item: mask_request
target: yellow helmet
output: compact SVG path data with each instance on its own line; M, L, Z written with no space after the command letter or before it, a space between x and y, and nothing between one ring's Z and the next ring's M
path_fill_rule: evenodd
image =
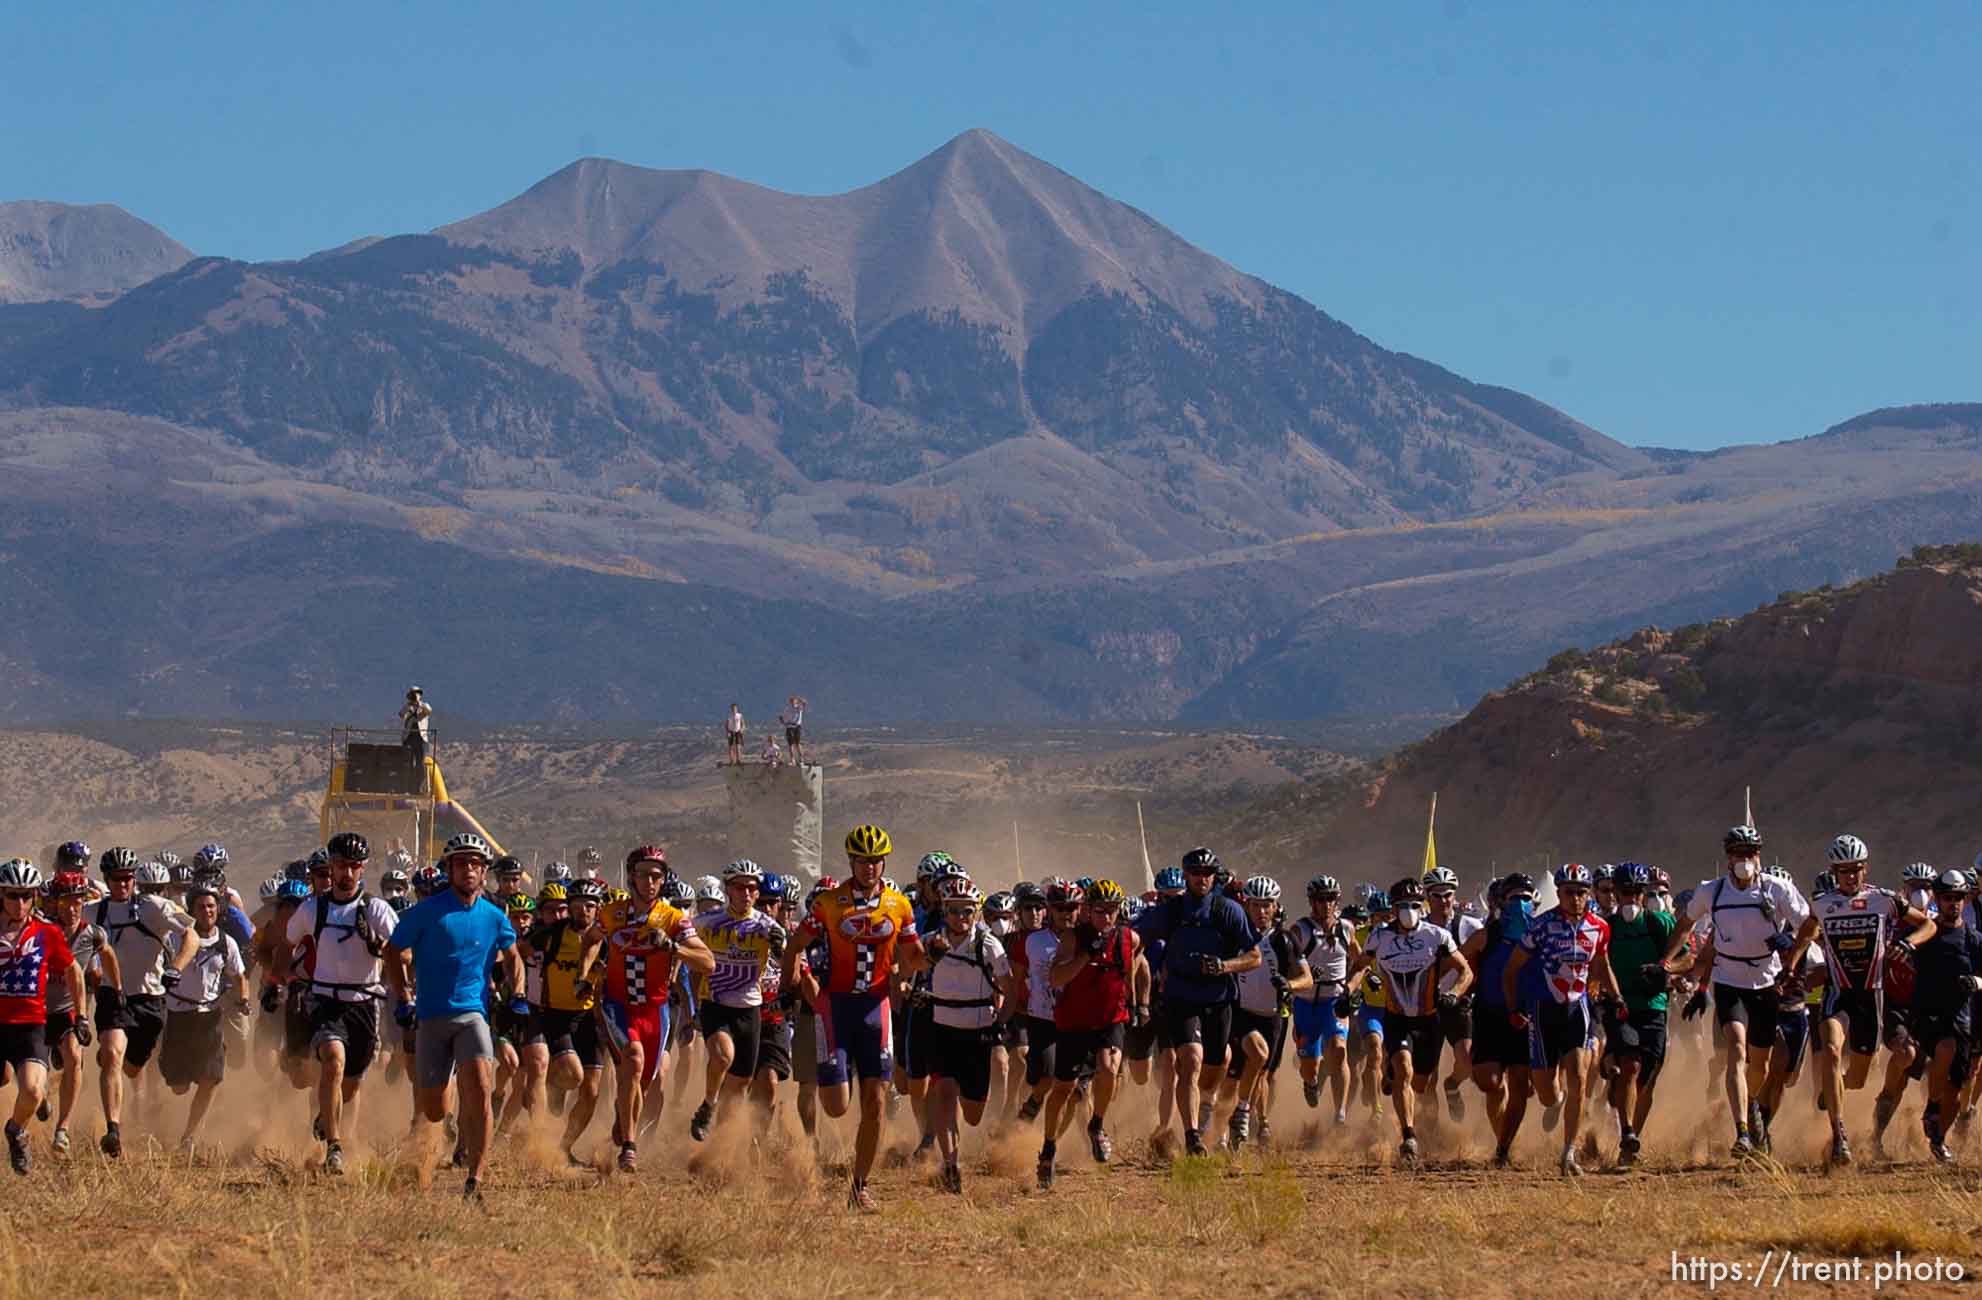
M553 881L545 884L539 892L538 899L540 904L567 901L567 889L565 883Z
M1126 895L1121 885L1110 879L1098 880L1087 893L1085 902L1094 903L1121 903L1126 901Z
M892 853L892 844L887 832L879 826L868 824L855 827L846 837L845 846L846 852L850 858L885 858Z

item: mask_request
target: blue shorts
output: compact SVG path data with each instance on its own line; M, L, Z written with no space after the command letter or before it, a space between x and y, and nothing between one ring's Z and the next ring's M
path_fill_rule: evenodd
M818 1077L819 1086L836 1086L856 1076L862 1079L887 1080L893 1071L893 1026L889 996L884 993L829 993L828 1014L818 1020L821 1037Z
M1298 1059L1314 1059L1322 1056L1329 1041L1345 1042L1349 1032L1349 1024L1335 1014L1333 997L1319 999L1297 998L1292 1003L1292 1015Z
M1363 1005L1354 1012L1355 1031L1360 1035L1373 1036L1380 1040L1384 1038L1384 1024L1385 1012L1383 1008L1373 1008Z

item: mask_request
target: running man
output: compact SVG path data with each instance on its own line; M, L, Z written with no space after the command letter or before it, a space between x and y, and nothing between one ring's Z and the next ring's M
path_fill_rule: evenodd
M0 1063L13 1071L16 1099L4 1129L14 1172L25 1176L32 1167L25 1128L45 1099L49 1061L46 1043L47 993L51 979L66 984L72 1005L81 1006L85 995L82 973L60 927L38 918L34 909L44 881L38 867L19 857L0 864Z
M1497 908L1483 929L1472 937L1462 954L1478 974L1478 991L1474 1011L1474 1081L1485 1096L1489 1125L1496 1139L1495 1167L1506 1168L1532 1092L1531 1052L1525 1023L1518 1028L1513 1017L1538 1001L1539 990L1531 978L1528 989L1511 992L1502 978L1533 920L1535 882L1524 873L1509 873L1490 888L1490 899Z
M1661 962L1678 920L1670 912L1651 909L1647 905L1653 879L1650 867L1629 861L1618 866L1614 879L1616 906L1610 920L1609 958L1623 1003L1606 1017L1604 1044L1610 1103L1619 1123L1619 1165L1634 1164L1640 1152L1642 1135L1653 1103L1654 1090L1666 1056L1669 976Z
M245 963L235 939L220 928L221 895L210 883L196 882L188 887L186 898L193 926L175 936L172 947L196 949L184 974L166 993L167 1020L159 1055L159 1074L175 1095L193 1094L179 1147L190 1152L218 1085L223 1081L227 1062L226 1024L229 1015L249 1006Z
M1531 921L1502 973L1503 1001L1515 1009L1509 1017L1513 1028L1529 1028L1532 1078L1543 1104L1553 1107L1566 1100L1560 1170L1567 1177L1582 1174L1575 1150L1581 1131L1596 1021L1588 989L1594 983L1606 1008L1617 1001L1617 984L1609 963L1609 925L1589 907L1593 886L1592 871L1581 863L1558 866L1553 876L1559 906ZM1539 969L1545 994L1532 1015L1516 1001L1520 971L1532 958Z
M942 1159L941 1184L946 1193L961 1194L962 1184L958 1148L960 1118L975 1128L982 1120L992 1080L993 1049L1000 1036L995 1024L1000 997L1009 971L1009 959L1002 943L979 919L979 890L966 878L950 878L940 886L942 930L923 939L931 962L927 996L933 1010L931 1083L928 1099L929 1123Z
M107 1127L99 1143L106 1157L121 1157L121 1122L126 1081L135 1084L155 1052L165 1027L165 990L179 978L180 962L189 963L196 952L189 945L171 962L167 961L167 937L189 928L192 921L158 893L138 893L139 864L135 852L125 846L106 850L100 863L108 895L95 908L92 922L106 930L122 981L121 990L100 985L96 1003L100 1097ZM163 868L149 874L164 875Z
M784 928L756 907L764 884L764 872L755 862L743 858L725 865L722 876L726 897L724 909L698 915L694 920L695 931L713 955L714 965L708 976L707 996L701 1003L701 1029L707 1048L704 1098L690 1120L690 1135L697 1142L705 1140L718 1112L749 1089L757 1073L762 1027L763 984L766 967L783 961L787 939Z
M889 989L895 966L910 977L923 965L923 950L908 898L883 884L882 877L892 844L884 828L863 824L850 831L845 841L850 880L818 898L799 930L802 944L824 936L829 942L830 960L821 1028L832 1060L820 1062L818 1099L830 1117L842 1117L848 1109L850 1078L859 1076L859 1119L849 1193L849 1207L870 1212L876 1207L867 1183L878 1149L882 1114L893 1062ZM787 945L784 974L789 979L801 945Z
M1942 1164L1952 1164L1955 1158L1945 1141L1945 1130L1957 1117L1960 1091L1974 1060L1973 1003L1982 990L1982 935L1965 922L1965 906L1972 892L1964 873L1956 868L1941 872L1934 885L1934 935L1920 943L1914 955L1915 976L1912 1021L1927 1075L1928 1097L1922 1116L1922 1127L1933 1157Z
M1113 1149L1105 1128L1106 1115L1117 1088L1121 1068L1123 1035L1135 1009L1147 1008L1149 975L1137 935L1121 923L1126 894L1113 880L1100 880L1083 898L1080 919L1061 934L1047 974L1057 994L1053 1010L1056 1040L1055 1081L1045 1106L1042 1144L1036 1176L1042 1190L1053 1183L1057 1140L1071 1119L1076 1082L1090 1070L1092 1115L1086 1128L1094 1161L1106 1165Z
M362 878L370 855L367 840L356 832L340 832L329 841L330 889L303 902L288 917L284 930L289 962L287 979L305 981L311 1052L318 1061L315 1136L325 1144L324 1171L335 1175L344 1172L343 1141L350 1128L344 1112L356 1106L364 1075L378 1054L380 1043L378 1004L384 994L380 964L402 916L386 900L366 893ZM306 971L298 957L308 957Z
M560 1147L569 1164L579 1164L572 1150L594 1117L602 1083L603 1063L594 1008L597 998L586 962L586 936L597 923L606 892L602 881L588 876L572 881L566 890L567 914L535 928L518 942L525 962L535 961L541 970L539 998L533 1006L525 1050L526 1096L521 1103L537 1114L543 1107L546 1084L570 1095Z
M435 1126L445 1119L450 1081L459 1080L458 1120L467 1169L463 1198L476 1202L488 1152L495 1048L487 1016L486 991L491 970L499 970L498 988L506 1001L521 987L523 972L515 950L516 934L504 911L481 895L493 852L481 836L466 832L449 839L444 854L450 888L421 901L399 916L385 947L383 967L399 1003L394 1018L402 1027L417 1025L414 1073L419 1118ZM409 973L417 993L407 988Z
M1306 890L1311 912L1291 926L1295 949L1306 965L1311 984L1293 999L1292 1019L1305 1102L1311 1109L1319 1105L1322 1079L1325 1074L1335 1106L1335 1124L1347 1124L1347 1046L1351 1008L1348 978L1349 965L1361 953L1352 926L1342 915L1342 890L1336 878L1322 873L1309 880Z
M1452 1007L1471 984L1472 974L1450 933L1424 919L1424 890L1417 877L1399 879L1388 893L1394 919L1372 930L1361 954L1349 968L1352 976L1365 966L1373 967L1382 978L1387 995L1382 1035L1390 1053L1386 1065L1400 1133L1399 1160L1414 1165L1420 1157L1415 1130L1416 1103L1433 1084L1444 1043L1437 1012ZM1460 977L1450 990L1440 991L1440 980L1447 971L1456 971Z
M1257 874L1246 881L1240 894L1249 921L1261 936L1262 964L1238 976L1238 999L1233 1021L1231 1059L1220 1096L1234 1102L1228 1127L1228 1143L1235 1152L1253 1135L1252 1118L1258 1117L1257 1136L1262 1143L1269 1139L1274 1077L1282 1061L1294 997L1310 987L1311 977L1296 948L1294 935L1280 922L1280 886L1274 878Z
M1472 1014L1473 993L1457 998L1452 1007L1439 1010L1441 1033L1453 1052L1452 1069L1442 1084L1448 1114L1455 1123L1464 1119L1465 1110L1460 1091L1462 1081L1471 1078ZM1460 883L1457 873L1449 867L1437 866L1425 872L1421 882L1426 893L1427 920L1451 933L1461 952L1483 925L1479 918L1462 911L1456 900ZM1450 992L1458 980L1456 972L1447 972L1441 982L1441 991Z
M58 1155L67 1153L70 1146L69 1126L80 1094L83 1053L95 1041L87 1003L74 1000L67 980L56 980L47 987L46 1039L52 1066L62 1074L50 1148ZM48 906L87 982L94 970L97 985L114 989L121 986L115 955L105 930L84 918L84 906L91 889L84 871L74 868L58 872L51 884Z

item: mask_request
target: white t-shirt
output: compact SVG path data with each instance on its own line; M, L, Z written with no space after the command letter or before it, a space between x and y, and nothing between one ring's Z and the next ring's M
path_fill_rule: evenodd
M1484 924L1479 918L1456 910L1450 924L1446 927L1457 945L1462 951L1471 937L1482 929ZM1450 991L1459 982L1461 972L1455 966L1440 977L1439 988L1441 992Z
M1424 994L1425 976L1443 956L1456 956L1457 948L1449 931L1428 921L1422 920L1409 930L1402 929L1393 922L1379 927L1370 934L1365 946L1388 985L1387 1007L1404 1015L1425 1015L1431 1011L1431 999Z
M1059 947L1059 935L1048 926L1028 934L1025 941L1028 984L1027 1015L1044 1020L1052 1020L1058 995L1050 981L1050 968Z
M170 941L175 957L189 935L198 939L200 950L181 976L177 985L166 993L166 1006L169 1011L190 1011L212 1012L222 1010L221 1000L227 991L238 987L238 981L245 973L242 956L234 940L216 927L214 935L199 939L195 931L189 930L175 935Z
M159 894L138 894L122 903L104 899L94 909L86 909L85 918L106 928L119 965L123 993L127 996L160 995L165 991L160 979L166 960L166 943L175 933L191 928L191 918Z
M929 973L930 992L936 998L957 1001L989 1000L1010 974L1010 963L1001 940L979 921L970 935L958 942L945 930L942 937L952 946L936 959ZM935 1023L955 1028L980 1029L992 1024L996 1014L994 1006L954 1007L937 1004L932 1010Z
M312 974L312 992L320 996L333 996L341 1001L360 1001L383 992L380 980L380 959L373 956L356 929L358 896L341 904L322 893L305 900L292 914L285 936L292 946L316 935L318 908L327 906L328 910ZM380 897L360 894L365 898L365 922L374 941L382 948L397 926L398 914Z
M1781 955L1767 946L1770 934L1785 929L1793 935L1809 915L1809 906L1793 884L1760 873L1746 890L1741 888L1727 874L1701 883L1688 902L1688 921L1707 920L1715 954L1711 982L1745 990L1772 987L1781 969Z
M734 709L729 713L726 726L726 730L731 734L740 735L746 730L744 716L739 709Z
M422 700L417 703L409 703L403 707L400 713L407 735L417 735L423 740L430 739L430 720L432 708Z

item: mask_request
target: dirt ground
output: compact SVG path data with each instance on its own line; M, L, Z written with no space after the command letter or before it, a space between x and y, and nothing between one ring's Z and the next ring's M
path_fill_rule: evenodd
M1826 1175L1819 1162L1824 1132L1805 1077L1776 1125L1779 1160L1737 1169L1725 1159L1726 1109L1707 1102L1704 1064L1683 1050L1665 1080L1640 1167L1616 1171L1610 1120L1601 1120L1602 1169L1571 1183L1553 1172L1559 1140L1532 1111L1512 1170L1492 1170L1478 1093L1467 1087L1464 1122L1420 1120L1428 1162L1417 1172L1394 1168L1395 1121L1356 1114L1345 1128L1302 1104L1291 1060L1282 1074L1271 1145L1174 1163L1151 1155L1152 1092L1130 1087L1109 1118L1118 1148L1111 1167L1093 1165L1076 1126L1061 1143L1060 1178L1050 1193L1034 1188L1037 1127L993 1124L965 1134L966 1195L941 1195L929 1166L908 1161L915 1133L906 1103L891 1118L874 1187L881 1212L863 1218L843 1208L851 1127L826 1123L815 1152L799 1135L788 1103L761 1134L746 1113L724 1122L704 1145L686 1137L687 1109L701 1097L700 1073L672 1078L660 1129L641 1144L642 1170L631 1177L568 1168L543 1130L514 1133L497 1144L483 1206L464 1206L437 1133L408 1134L405 1083L371 1078L345 1177L322 1174L303 1095L245 1071L225 1083L202 1143L191 1156L176 1149L184 1101L154 1095L126 1121L126 1159L114 1165L97 1154L93 1069L68 1161L54 1159L37 1124L35 1171L10 1185L21 1208L0 1238L0 1299L47 1296L51 1278L75 1295L356 1294L380 1297L599 1297L688 1293L793 1296L912 1294L975 1285L1016 1294L1354 1296L1629 1296L1703 1293L1709 1264L1745 1270L1715 1285L1807 1294L1872 1294L1878 1265L1942 1266L1941 1282L1883 1282L1882 1291L1913 1296L1962 1292L1947 1269L1982 1270L1982 1141L1965 1136L1962 1167L1943 1171L1927 1160L1913 1096L1892 1129L1893 1158ZM1849 1114L1862 1150L1869 1147L1869 1096L1854 1095ZM1813 1281L1816 1265L1859 1259L1860 1278ZM606 1163L603 1116L580 1142L579 1153Z

